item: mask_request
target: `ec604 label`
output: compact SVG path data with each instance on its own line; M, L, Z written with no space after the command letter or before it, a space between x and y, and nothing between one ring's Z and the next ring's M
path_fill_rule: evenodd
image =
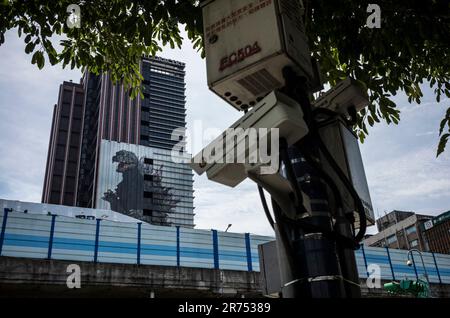
M220 66L219 70L222 71L236 64L240 63L251 56L252 56L260 52L261 50L260 46L259 46L258 42L256 42L252 45L248 45L235 51L229 55L225 57L222 58L220 62Z

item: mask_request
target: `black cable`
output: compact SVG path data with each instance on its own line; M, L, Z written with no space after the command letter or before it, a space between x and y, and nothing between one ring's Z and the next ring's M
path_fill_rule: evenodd
M258 190L265 214L272 228L275 230L275 223L271 215L268 207L267 202L265 197L263 188L259 185L257 185L258 189Z
M289 158L287 142L284 138L280 138L280 154L281 160L284 164L286 169L287 178L291 184L297 197L298 203L299 204L295 207L304 213L308 210L304 207L303 196L292 165L291 159Z
M318 141L319 148L324 155L331 166L343 183L350 193L354 200L357 207L356 209L360 219L360 227L358 233L355 237L355 242L360 242L363 238L365 234L367 225L367 221L364 207L360 198L353 186L350 182L347 177L329 152L322 139L318 131L318 129L314 120L311 120L308 126L310 130L310 136L314 138ZM311 106L308 96L305 93L305 89L299 89L297 94L299 98L299 102L301 106L303 111L311 112L312 114ZM310 116L314 117L311 113Z
M331 231L320 226L318 226L302 219L292 219L284 215L280 207L276 204L278 213L276 215L276 207L273 207L275 218L276 216L277 223L280 227L280 222L277 222L280 220L286 223L291 224L297 227L299 226L308 232L320 232L326 237L340 242L346 246L348 246L351 248L356 248L360 245L352 239L342 235L338 233L334 233ZM336 185L332 179L312 158L312 157L305 156L309 159L305 159L312 162L312 167L318 170L321 175L325 181L329 183L334 195L336 199L337 206L342 207L342 201L340 193ZM288 157L286 160L286 154L282 157L282 161L285 162L288 158L289 160L288 166L291 160ZM291 170L292 169L291 173L294 173L292 165L290 165ZM275 201L271 200L273 201L272 205L274 206ZM280 146L280 151L284 147Z
M300 149L303 157L305 158L309 165L313 167L314 170L318 173L320 178L324 181L325 181L332 191L333 195L335 199L336 207L339 208L343 208L343 205L341 195L339 190L336 184L332 178L325 171L316 160L314 160L310 154L306 151L303 151L301 146L299 146Z
M361 241L365 234L367 223L364 207L360 198L355 189L327 149L319 133L314 119L314 115L308 95L306 93L305 78L299 78L295 73L292 68L286 66L283 70L283 76L288 84L286 87L285 91L292 96L295 96L297 101L302 109L304 115L304 119L310 131L308 135L315 138L318 142L319 148L325 156L328 161L348 190L353 198L358 209L356 209L360 219L360 228L357 235L355 237L355 242ZM331 110L322 111L330 114Z
M315 136L319 143L319 148L326 158L336 173L350 193L354 200L357 207L357 211L360 218L360 230L357 235L354 239L360 241L363 237L366 231L367 223L364 207L361 200L359 196L356 192L353 186L337 164L324 143L316 127L313 131L313 136ZM324 114L330 117L340 117L339 114L331 110L323 108L318 108L312 111L314 115L320 114ZM354 107L350 107L349 109L349 113L354 113L350 112L350 108L355 111ZM352 114L353 121L356 115L357 114Z
M344 185L350 193L354 200L357 208L356 209L358 213L359 217L360 225L358 233L355 236L355 241L360 242L364 237L366 231L367 225L367 220L364 207L361 199L347 177L331 155L326 146L321 138L319 133L316 130L315 134L314 134L317 140L321 151L333 169L341 180Z

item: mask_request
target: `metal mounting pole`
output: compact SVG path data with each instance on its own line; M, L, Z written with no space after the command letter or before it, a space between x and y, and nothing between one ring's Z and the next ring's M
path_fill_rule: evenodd
M277 204L273 202L275 214L279 230L285 236L281 242L292 263L292 267L282 267L281 271L287 271L291 268L291 273L282 273L282 277L293 277L292 281L283 283L282 297L340 298L347 297L357 298L361 296L356 261L353 249L345 246L331 237L327 236L322 232L311 228L307 229L300 225L292 224L278 217L281 212ZM336 225L333 226L331 210L329 203L326 185L318 173L308 162L297 147L293 146L289 150L289 159L292 164L296 180L300 185L303 192L309 196L311 207L311 215L303 219L309 223L329 233L335 231L339 234L348 237L352 237L352 230L342 211L335 211ZM311 105L306 101L308 93L304 85L294 82L294 76L287 70L286 74L287 84L284 91L302 105L306 122L311 121ZM318 142L311 138L305 142L302 148L308 150L308 157L313 158L320 166Z

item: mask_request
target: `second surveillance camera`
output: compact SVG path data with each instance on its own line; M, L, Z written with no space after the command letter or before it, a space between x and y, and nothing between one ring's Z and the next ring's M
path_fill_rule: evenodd
M355 107L356 111L358 112L367 106L369 103L367 91L362 86L362 85L352 78L348 77L348 78L340 82L328 91L323 94L316 100L312 103L315 108L325 108L346 115L350 107Z
M284 138L290 146L305 136L308 132L308 128L303 118L303 113L300 106L296 101L276 90L268 95L251 110L242 117L192 159L191 166L196 173L200 175L206 171L209 180L233 187L237 185L247 178L249 170L258 174L276 174L279 168L278 147L279 138Z

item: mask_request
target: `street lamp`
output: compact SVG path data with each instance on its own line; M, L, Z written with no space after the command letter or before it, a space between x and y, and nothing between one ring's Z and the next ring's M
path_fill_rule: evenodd
M233 224L228 224L227 228L226 228L225 232L229 231L228 230L232 225Z
M407 260L406 264L409 266L415 265L415 263L414 258L412 253L415 252L416 252L420 255L422 263L424 270L424 275L429 286L430 287L431 287L427 271L424 261L422 253L419 250L415 249L410 249L407 253ZM410 257L411 255L411 259Z

